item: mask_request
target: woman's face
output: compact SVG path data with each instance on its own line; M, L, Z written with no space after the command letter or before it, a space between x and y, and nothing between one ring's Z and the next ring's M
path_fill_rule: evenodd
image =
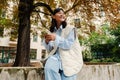
M59 23L63 22L64 20L65 22L65 15L63 11L61 10L58 12L54 15L53 14L53 19L54 19Z

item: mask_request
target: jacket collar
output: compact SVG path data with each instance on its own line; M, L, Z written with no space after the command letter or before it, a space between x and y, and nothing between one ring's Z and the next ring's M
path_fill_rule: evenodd
M58 29L55 27L54 28L55 33L57 30L62 30L63 28L62 24Z

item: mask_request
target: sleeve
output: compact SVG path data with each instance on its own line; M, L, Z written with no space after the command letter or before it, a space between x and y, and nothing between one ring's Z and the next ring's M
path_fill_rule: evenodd
M49 52L53 49L54 43L53 41L50 41L47 45L44 39L43 41L43 44L47 51L48 52Z
M75 40L76 37L75 32L75 28L73 29L72 30L67 37L68 38L64 38L60 36L56 35L56 38L54 42L57 47L64 49L70 49Z

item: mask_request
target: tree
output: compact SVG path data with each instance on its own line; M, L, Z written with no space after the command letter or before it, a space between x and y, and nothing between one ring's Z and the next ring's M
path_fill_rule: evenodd
M20 0L18 9L19 11L19 16L18 14L19 21L19 25L18 34L19 32L18 38L17 51L16 58L14 64L14 66L29 66L30 64L29 54L30 52L30 26L31 28L30 23L30 15L32 10L33 0Z
M14 64L13 66L30 66L30 60L29 56L30 50L30 30L31 26L30 23L31 25L30 21L30 17L33 11L34 12L40 12L45 14L46 15L51 15L53 12L50 6L45 3L41 2L38 2L34 4L33 5L34 1L35 0L21 0L19 1L18 10L18 22L19 20L18 24L19 22L18 31L18 41L17 48L17 52ZM38 6L42 6L47 8L47 10L46 12L48 12L49 10L50 14L48 14L44 12L39 11L36 9Z
M120 63L120 58L119 60L120 54L119 55L120 51L120 24L118 24L116 28L112 30L111 29L111 34L115 36L115 39L113 43L114 47L111 52L113 52L116 59L115 60L119 59L118 60Z
M31 29L30 22L30 16L32 12L33 11L34 11L36 7L41 6L42 6L46 7L51 14L53 14L53 12L50 6L44 3L39 2L33 5L33 0L20 0L18 8L19 13L18 16L19 20L19 24L18 35L19 33L18 37L17 52L15 61L14 66L29 66L30 64L30 60L29 56L30 50L30 27Z
M15 61L14 66L29 66L30 64L30 60L29 56L30 54L29 55L30 51L30 27L31 29L30 22L30 16L35 7L40 6L45 6L47 7L50 12L51 10L51 14L52 12L51 8L47 5L43 3L38 3L34 5L33 4L33 0L20 0L18 9L19 11L19 16L18 14L19 20L19 26L18 33L19 33L18 37L17 52Z

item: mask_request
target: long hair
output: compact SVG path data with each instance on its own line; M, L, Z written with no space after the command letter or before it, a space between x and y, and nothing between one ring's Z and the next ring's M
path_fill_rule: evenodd
M52 18L50 30L50 32L54 32L54 27L58 26L57 25L57 21L56 20ZM53 15L54 15L61 10L64 12L65 11L61 8L57 8L53 11ZM64 21L60 24L64 27L62 28L65 28L67 24L66 21Z

